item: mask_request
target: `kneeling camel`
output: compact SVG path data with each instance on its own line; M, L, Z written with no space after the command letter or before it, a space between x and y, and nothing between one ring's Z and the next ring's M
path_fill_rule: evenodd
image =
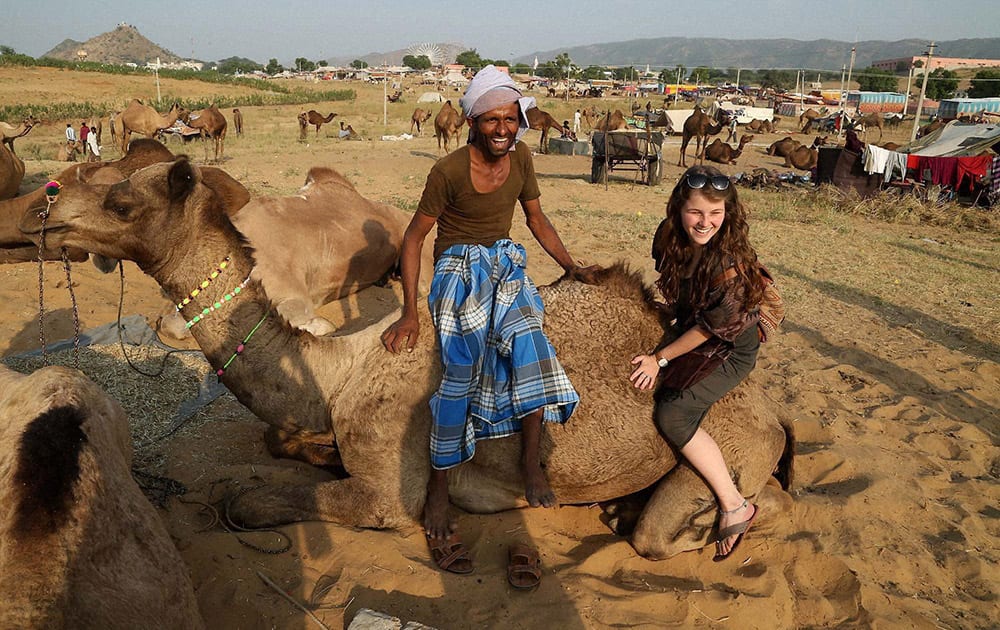
M161 520L131 476L132 444L127 420L121 406L79 371L61 367L45 367L28 376L0 367L0 514L0 628L203 628L189 573Z
M390 355L381 346L380 335L396 314L352 335L319 338L293 329L272 313L262 288L252 281L229 305L210 314L191 331L224 384L259 417L271 425L265 437L272 454L343 467L348 478L291 486L270 485L244 496L233 505L233 515L248 525L319 520L360 527L413 528L423 509L429 472L430 397L440 380L440 363L434 343L419 344L410 354ZM630 540L640 555L660 559L705 545L716 513L710 489L687 467L678 467L676 457L653 423L651 394L633 389L625 376L629 360L640 349L654 347L663 335L663 317L638 277L612 267L598 287L567 280L541 290L548 309L545 328L582 397L576 413L566 425L546 428L540 452L553 490L562 503L589 503L616 498L658 484ZM203 178L201 170L184 159L149 167L112 186L79 187L51 207L45 239L136 262L179 302L200 283L215 262L230 256L230 278L246 278L254 263L241 235L225 216L223 182ZM759 492L788 451L786 430L766 411L758 385L751 379L711 408L704 425L716 435L744 495ZM487 513L525 506L518 438L481 441L474 459L451 479L451 501L470 512ZM194 301L195 313L221 296L230 285L216 282ZM20 225L23 231L37 235L41 228L36 214L28 212ZM181 243L189 248L186 257L173 254Z

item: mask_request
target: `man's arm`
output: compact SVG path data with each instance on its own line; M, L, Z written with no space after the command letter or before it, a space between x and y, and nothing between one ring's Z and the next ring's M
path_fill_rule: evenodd
M538 198L528 201L522 201L521 205L525 213L527 226L532 234L542 247L564 270L566 275L583 282L593 283L593 274L601 268L597 264L582 269L576 263L565 247L554 227L542 211L540 202Z
M412 350L419 336L419 321L417 305L422 247L426 236L436 223L436 218L416 211L405 232L401 249L401 268L404 302L402 316L382 333L381 339L386 349L397 354L403 349Z

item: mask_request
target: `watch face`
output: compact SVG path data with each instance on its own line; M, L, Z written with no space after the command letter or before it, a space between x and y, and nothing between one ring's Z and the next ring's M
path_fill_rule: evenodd
M658 359L658 364L661 368L665 367L669 364L669 360L665 358L662 358Z

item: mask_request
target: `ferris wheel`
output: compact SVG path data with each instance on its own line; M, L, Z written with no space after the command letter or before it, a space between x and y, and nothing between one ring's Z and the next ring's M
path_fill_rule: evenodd
M447 62L447 55L440 45L432 43L415 44L408 49L407 54L415 56L426 56L430 61L432 65L440 65Z

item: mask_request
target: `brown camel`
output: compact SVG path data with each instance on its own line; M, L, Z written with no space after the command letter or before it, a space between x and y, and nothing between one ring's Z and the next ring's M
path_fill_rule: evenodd
M877 142L881 142L883 133L883 129L884 119L880 112L871 112L857 119L853 123L853 127L862 127L866 143L867 141L867 133L870 128L877 127L879 131L879 138Z
M918 139L930 134L945 126L945 121L939 118L934 120L926 125L919 127L916 136Z
M827 144L827 136L819 137L817 136L810 147L799 145L785 155L785 167L791 168L793 167L800 170L810 170L816 166L818 162L818 147Z
M600 116L600 112L593 106L581 110L581 119L587 126L589 130L593 130Z
M780 157L784 157L796 148L801 145L800 141L790 137L786 137L771 144L766 151L766 154Z
M278 313L293 326L319 336L335 331L333 323L314 312L317 308L385 280L396 268L404 231L412 216L398 208L369 200L359 194L350 181L332 168L314 167L309 171L303 188L294 196L257 198L237 208L226 207L235 226L248 240L257 263L252 278L260 282ZM183 318L172 305L160 317L160 330L180 340L191 337ZM432 247L427 247L421 267L428 277L433 269Z
M881 147L887 150L894 151L898 150L902 145L895 142L890 142L882 143Z
M412 134L415 126L416 130L416 135L419 136L421 132L421 125L430 119L432 114L431 110L425 110L421 108L416 108L411 117L411 129L410 133Z
M239 108L235 108L232 110L233 118L233 124L235 133L237 137L243 136L244 126L244 122L242 113Z
M310 110L307 112L303 112L299 114L300 127L302 130L302 136L304 139L305 127L312 124L315 128L315 133L317 137L322 124L331 122L337 115L337 113L331 113L325 117L315 110ZM303 118L306 121L304 126L302 122Z
M799 117L799 129L806 129L806 125L809 124L810 128L813 121L826 115L828 111L825 107L818 111L810 108L801 113ZM803 133L807 133L807 131L803 131Z
M62 184L65 190L84 182L92 180L99 169L110 167L108 174L102 176L113 182L128 176L136 170L157 162L171 161L175 158L163 145L153 139L137 139L130 143L128 151L124 157L115 162L78 164L68 167L54 178ZM46 202L44 185L29 193L0 202L0 263L35 262L39 255L38 246L17 229L18 222L29 207L45 208ZM58 247L47 246L41 253L42 260L61 260L62 255ZM87 252L72 248L68 253L70 260L76 262L85 261L88 257ZM0 151L0 173L4 162ZM0 174L0 183L5 180Z
M624 114L621 110L616 109L613 113L610 112L601 117L592 127L593 130L602 132L619 130L627 128L627 123Z
M459 130L465 122L465 118L454 108L448 99L436 116L434 120L435 135L437 139L439 154L442 147L442 140L445 153L449 152L449 142L454 137L457 149Z
M723 164L735 164L738 157L742 154L744 146L754 139L754 135L745 134L740 138L738 147L734 149L730 144L722 142L718 137L705 150L705 155L706 159Z
M227 120L214 103L209 108L191 112L185 121L189 126L199 131L200 136L205 144L206 162L210 161L207 139L212 139L214 143L214 162L219 163L224 158L224 141L227 129Z
M14 152L14 140L28 134L38 123L32 116L24 117L18 126L14 126L8 123L0 121L0 138L2 138L2 143L9 148L11 152Z
M131 473L132 445L127 418L121 406L79 371L63 367L46 367L26 376L0 365L0 506L0 602L0 628L203 628L189 572L160 517L134 481Z
M747 124L747 129L755 133L774 133L774 126L772 122L768 120L754 119Z
M686 167L686 149L692 137L696 137L696 150L695 159L704 162L704 145L707 145L708 137L717 134L728 125L730 113L721 108L717 109L714 117L707 115L701 108L696 106L692 115L685 120L683 127L681 148L678 166Z
M539 153L548 153L547 139L549 130L554 129L561 134L563 127L556 119L546 112L536 107L527 110L525 113L529 123L529 128L541 131Z
M55 160L62 162L76 162L78 154L82 153L83 149L82 143L78 140L73 142L68 141L61 143L55 155Z
M4 200L12 198L16 196L23 178L25 170L24 162L5 144L0 143L0 200Z
M121 117L121 112L111 112L107 117L107 122L106 126L109 130L111 137L112 144L117 147L121 147L122 144L121 139L123 135L123 131Z
M132 133L138 133L151 138L161 131L175 125L177 121L185 118L188 112L177 103L173 104L170 110L164 114L160 114L153 108L144 104L135 98L120 115L122 133L119 139L119 147L122 153L125 153Z
M384 328L398 317L395 313L354 334L320 338L295 330L270 313L269 301L259 284L251 282L229 306L213 313L191 331L213 367L223 369L220 378L242 403L271 426L265 438L272 453L342 468L348 477L289 486L274 481L233 502L230 514L245 525L320 520L356 527L413 528L423 508L429 476L430 397L441 377L437 345L428 341L399 356L387 353L378 341ZM563 503L585 504L620 497L660 482L631 537L632 544L644 557L663 558L707 544L716 514L710 488L688 467L681 466L652 421L652 394L632 388L622 368L639 349L654 347L663 337L664 316L639 276L615 267L605 272L597 287L568 280L540 289L548 307L544 326L583 399L569 423L545 429L540 452L554 492ZM246 277L254 263L239 232L227 221L219 180L211 181L185 158L171 164L153 165L112 186L75 187L51 209L46 240L136 262L179 302L201 281L213 263L230 255L232 277ZM752 377L710 408L704 426L717 439L742 493L749 497L760 491L777 467L785 471L790 461L787 432L765 409L759 384ZM476 455L451 481L451 502L469 512L488 513L526 506L520 469L520 438L480 441ZM37 238L41 228L37 213L28 211L19 227ZM197 309L220 296L229 287L220 285L197 300ZM243 338L243 352L234 354L234 344ZM175 255L181 243L190 255ZM423 321L430 321L425 305L421 305Z

